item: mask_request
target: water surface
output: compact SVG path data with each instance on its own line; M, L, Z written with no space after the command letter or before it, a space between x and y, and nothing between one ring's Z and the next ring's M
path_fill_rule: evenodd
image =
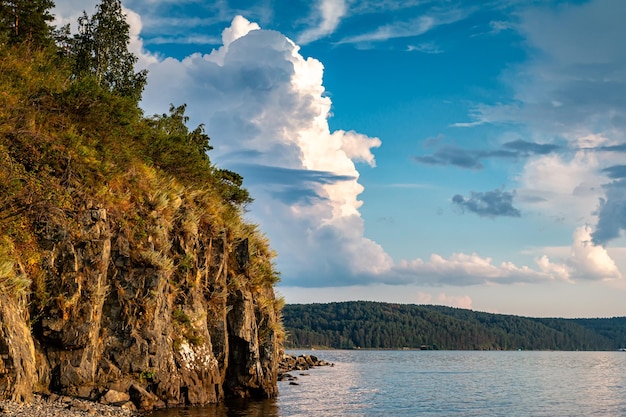
M287 382L279 382L280 396L275 400L225 404L217 406L164 411L152 414L156 417L221 417L353 416L456 416L460 417L483 416L617 416L626 415L626 352L526 352L421 351L291 351L292 354L314 354L320 358L335 363L334 367L322 367L304 372L292 372L299 385L291 385Z

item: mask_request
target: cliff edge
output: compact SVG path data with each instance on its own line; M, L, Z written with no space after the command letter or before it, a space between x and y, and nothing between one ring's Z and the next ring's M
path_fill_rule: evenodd
M207 155L209 139L201 127L188 131L183 106L170 108L170 113L146 118L133 100L106 91L88 78L73 81L62 60L52 53L23 47L10 49L0 44L0 281L0 398L21 401L31 399L34 392L59 394L118 404L131 402L139 409L218 402L227 396L250 397L271 397L277 394L276 380L283 333L280 317L281 300L277 300L272 287L278 280L267 239L242 217L246 205L251 201L238 174L213 167Z

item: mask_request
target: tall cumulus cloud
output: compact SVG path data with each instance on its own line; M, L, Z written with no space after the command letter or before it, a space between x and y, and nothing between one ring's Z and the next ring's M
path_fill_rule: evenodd
M328 124L331 103L322 86L323 64L312 58L305 59L299 52L299 46L278 32L262 29L238 15L223 33L223 45L208 55L194 54L182 60L167 59L150 67L149 85L145 92L143 105L148 113L157 113L167 104L162 97L174 97L189 104L189 115L194 123L205 123L214 147L211 157L218 165L234 169L241 173L255 200L249 215L265 229L279 255L278 261L285 283L304 286L335 285L375 275L391 268L391 258L378 244L364 237L364 225L358 209L363 203L357 199L363 188L358 182L359 175L355 163L361 162L374 167L376 161L370 149L380 146L381 141L355 132L338 130L331 133Z
M264 29L238 15L222 35L223 46L207 54L193 54L182 60L167 58L149 62L149 80L142 104L147 114L162 113L170 104L187 103L192 124L204 123L215 147L210 156L217 165L240 172L255 201L249 215L268 235L278 254L277 263L286 286L322 287L375 283L397 284L470 285L574 279L576 265L552 262L546 257L537 259L533 267L521 266L473 254L454 253L448 257L433 253L430 258L394 261L380 245L365 236L365 226L359 210L362 203L358 198L363 191L357 165L375 167L374 149L381 145L381 141L353 131L330 131L328 123L331 105L322 83L324 67L318 60L301 56L298 45L278 32ZM510 216L516 212L509 194L502 192L493 196L473 196L495 210L507 209ZM549 153L554 149L519 142L507 152Z

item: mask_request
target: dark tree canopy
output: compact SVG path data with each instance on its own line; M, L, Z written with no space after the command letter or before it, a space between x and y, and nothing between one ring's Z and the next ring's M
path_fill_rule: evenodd
M283 310L284 323L290 337L287 341L287 347L324 346L334 348L416 348L458 350L613 350L626 347L626 317L606 319L574 319L534 318L478 312L470 310L438 306L408 305L359 301L321 304L286 305Z
M5 36L9 43L13 44L28 41L40 46L47 46L52 43L51 36L52 29L49 23L54 19L49 10L55 6L53 0L0 0L0 20L1 36Z

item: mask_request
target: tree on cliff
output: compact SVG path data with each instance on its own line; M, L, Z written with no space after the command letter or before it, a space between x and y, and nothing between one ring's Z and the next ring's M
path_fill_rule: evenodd
M35 390L80 396L120 389L136 408L146 408L217 402L229 395L270 397L276 395L277 360L284 333L279 317L281 302L274 297L273 286L278 280L268 239L242 216L248 192L241 188L243 177L214 168L207 154L211 147L203 126L188 130L184 104L161 116L145 117L136 100L143 85L128 65L125 73L107 78L107 70L117 66L114 57L97 61L98 30L106 14L102 5L82 33L84 74L73 73L74 43L68 44L68 54L27 42L13 45L0 35L0 354L0 399L28 400ZM128 36L117 46L126 48ZM120 19L119 6L112 16ZM126 64L135 58L125 54ZM113 47L107 53L118 54Z
M5 37L9 43L14 44L29 41L36 45L47 45L51 44L51 27L48 23L54 19L49 10L55 6L53 0L0 0L0 36Z
M187 126L190 117L185 115L186 105L177 106L170 105L170 114L154 115L149 121L157 134L152 136L147 148L150 157L159 167L195 182L202 181L207 181L213 184L224 200L237 207L245 207L253 201L248 192L243 186L243 177L238 173L225 169L216 168L210 162L208 152L213 148L210 144L210 138L205 132L203 124L190 131Z
M139 101L147 79L147 71L142 71L135 73L134 66L137 61L137 57L127 49L130 42L129 25L125 18L120 0L103 0L97 7L97 11L91 18L83 11L83 16L79 18L79 33L75 36L71 51L75 65L73 71L76 77L93 76L100 86L123 96L127 96Z

